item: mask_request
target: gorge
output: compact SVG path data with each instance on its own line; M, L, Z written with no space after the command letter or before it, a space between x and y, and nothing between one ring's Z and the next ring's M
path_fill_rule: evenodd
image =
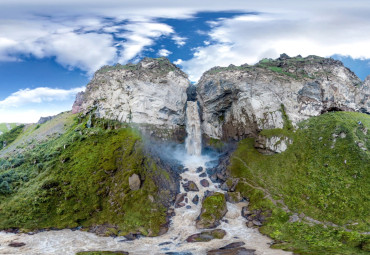
M0 232L0 254L73 254L86 251L123 251L132 254L273 254L318 254L365 254L369 249L369 200L370 132L370 77L362 81L338 61L312 56L291 58L284 54L275 60L265 59L253 66L245 65L213 68L206 72L195 86L190 84L185 73L164 58L152 59L146 58L136 64L106 66L97 71L84 92L78 95L71 112L63 113L42 124L19 127L12 140L0 136L6 144L0 151L1 183L7 182L9 189L1 188L0 227L8 232ZM10 243L25 243L19 248L9 247Z

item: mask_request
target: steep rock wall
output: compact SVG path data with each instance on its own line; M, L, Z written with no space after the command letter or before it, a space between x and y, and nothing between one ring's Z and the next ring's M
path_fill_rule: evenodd
M186 90L189 86L189 82L186 74L179 69L165 58L153 59L146 58L137 64L120 65L103 67L96 72L92 80L87 86L80 112L86 113L94 109L97 116L103 118L114 119L123 122L137 124L141 129L157 136L161 136L170 135L183 129L185 118L185 105L187 97Z
M305 58L297 57L293 58L283 55L276 60L264 59L254 66L242 65L244 66L215 67L203 74L197 86L198 97L203 110L202 123L203 133L209 137L227 140L232 139L237 140L250 135L254 136L263 129L281 128L290 121L294 125L300 121L325 112L334 110L370 112L369 91L370 77L363 83L359 78L339 61L312 56Z

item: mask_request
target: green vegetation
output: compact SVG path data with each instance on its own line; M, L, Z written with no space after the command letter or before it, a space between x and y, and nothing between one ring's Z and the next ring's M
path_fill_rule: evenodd
M293 142L286 151L280 154L264 155L258 152L254 147L254 139L247 139L240 142L237 150L233 155L230 169L233 177L241 178L237 190L250 199L250 209L261 209L269 218L261 229L262 232L269 235L277 241L275 247L292 250L296 253L303 254L365 254L369 249L369 236L360 233L369 231L370 183L370 119L368 115L350 112L336 112L314 117L301 123L296 131L290 129L288 120L284 129L264 130L261 134L267 136L277 135L289 137ZM289 217L292 212L305 215L325 223L326 226L310 222L306 216L303 221L289 222Z
M87 129L88 118L80 118L76 117L73 123L67 121L71 118L66 118L65 125L69 125L66 132L53 138L32 143L33 146L23 152L1 158L0 163L0 229L15 228L20 228L26 231L35 229L52 228L71 228L79 226L86 228L98 225L107 226L105 235L119 234L124 235L132 232L151 236L159 234L161 225L166 222L166 216L165 199L169 197L169 191L165 189L159 189L157 183L167 184L170 180L169 174L159 167L149 158L145 156L141 139L137 131L115 121L101 120L92 118L92 127ZM141 188L136 191L130 190L128 179L134 173L138 174L142 181ZM48 131L48 125L53 126L53 122L43 124L38 128L24 131L36 134Z
M4 148L5 147L10 144L17 139L17 138L22 132L24 128L24 125L20 125L1 135L0 136L0 149Z
M18 125L15 123L0 123L0 133L5 133L9 131L9 127L8 129L9 126L11 130L12 129Z

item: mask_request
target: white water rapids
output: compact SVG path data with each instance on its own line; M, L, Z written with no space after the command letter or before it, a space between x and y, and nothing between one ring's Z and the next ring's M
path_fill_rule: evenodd
M190 155L184 155L184 167L189 169L181 174L183 184L186 180L195 182L200 191L187 191L186 205L180 208L173 208L176 215L172 218L169 230L166 234L158 237L145 237L130 241L122 237L100 237L92 233L68 230L52 231L47 231L32 235L24 234L13 234L0 232L0 254L45 255L72 255L80 251L126 251L130 254L139 255L173 254L172 252L177 252L183 255L187 254L200 255L206 254L210 250L219 248L234 242L244 242L247 249L255 249L257 255L280 255L292 253L268 248L272 240L258 232L258 229L246 228L246 219L241 216L241 209L248 204L244 202L236 204L227 203L228 211L218 229L224 229L227 233L223 239L215 239L209 242L188 243L186 240L189 236L203 231L196 228L195 222L201 211L201 203L205 190L225 193L219 188L219 184L214 184L207 175L202 178L198 176L205 172L205 164L210 158L201 155L201 133L197 102L188 102L187 124L192 126L187 128L188 134L186 145ZM25 246L17 248L8 247L8 243L13 242L25 242ZM210 183L209 187L203 187L199 182L204 178ZM196 206L192 201L195 195L199 195L199 202ZM185 193L184 189L181 184L180 193ZM200 167L204 169L200 172L196 170Z

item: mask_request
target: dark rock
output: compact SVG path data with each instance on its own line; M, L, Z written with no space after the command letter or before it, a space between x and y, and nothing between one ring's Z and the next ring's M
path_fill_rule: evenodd
M249 228L253 228L254 226L253 222L252 221L248 221L246 224L247 227Z
M189 242L208 242L214 239L222 239L226 234L227 233L223 230L219 229L214 229L216 230L210 230L195 234L188 237L186 241Z
M182 194L177 194L175 201L175 208L178 208L183 206L186 204L182 203L184 200L185 196L187 196L187 193L180 193ZM181 206L180 205L179 207L180 203L183 204L185 204Z
M196 171L196 173L201 173L203 171L203 167L198 167Z
M191 207L192 206L188 205L187 204L186 209L191 209Z
M218 179L222 180L223 181L224 181L228 178L224 175L226 174L218 173L216 175Z
M225 249L231 249L243 246L244 244L245 246L245 243L241 241L242 242L237 242L231 243L219 249L222 249L220 250Z
M164 254L168 255L192 255L192 253L190 252L168 252Z
M214 194L214 191L212 191L206 190L204 193L204 199Z
M187 97L187 101L193 101L193 102L197 101L197 94L196 87L195 85L191 85L186 89Z
M207 174L205 172L201 174L200 173L199 177L207 177Z
M211 250L207 252L207 255L255 255L255 250L249 249L247 249L243 247L236 247L238 248L225 249L221 249Z
M182 202L182 203L177 204L177 208L181 208L181 207L185 206L185 203Z
M133 233L129 233L129 234L124 236L126 239L130 241L135 240L138 238L138 234Z
M252 214L248 209L247 205L246 207L245 205L242 209L241 214L244 218L246 218Z
M113 253L111 254L124 255L129 255L129 253L124 251L109 251L109 253L106 253L106 251L88 251L84 252L81 252L77 253L82 255L86 253L87 254L109 254Z
M217 182L218 179L216 174L214 174L210 176L211 181L213 182Z
M16 247L21 247L27 245L25 243L21 242L13 242L13 241L7 246L18 248Z
M209 187L209 183L208 180L204 179L203 178L200 182L200 184L204 187Z
M188 183L183 184L183 186L186 192L193 191L199 191L199 190L196 184L194 183L196 182L190 181L186 182Z
M172 242L168 241L169 242L164 242L159 244L159 246L162 246L172 244Z
M256 226L262 226L262 223L261 222L257 220L253 220L252 223Z
M192 200L192 201L196 206L198 204L199 200L199 196L198 195L194 196L194 198Z

